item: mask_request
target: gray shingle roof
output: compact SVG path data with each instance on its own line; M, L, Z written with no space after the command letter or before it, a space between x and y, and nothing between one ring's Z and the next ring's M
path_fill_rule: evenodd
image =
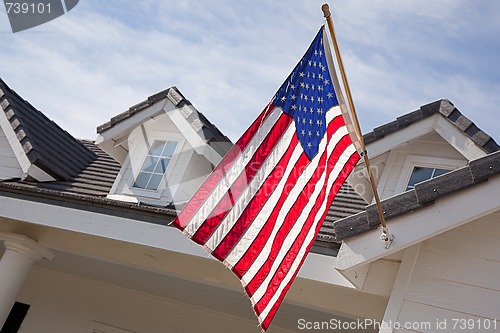
M96 159L96 155L30 104L11 89L0 78L0 105L5 115L10 123L30 162L38 167L56 179L63 180L67 180L79 173L83 168Z
M92 141L82 140L81 143L96 155L96 159L90 163L77 174L66 181L60 181L37 183L33 183L33 186L40 188L83 195L98 196L105 197L109 192L120 169L121 165L95 145Z
M233 143L227 137L200 112L182 95L178 88L174 86L150 96L145 100L131 107L126 111L114 117L109 121L97 127L97 133L101 133L111 128L117 124L131 117L157 102L166 98L168 98L176 107L181 108L187 104L191 108L181 110L181 113L190 125L206 143L214 149L219 155L224 156L231 147Z

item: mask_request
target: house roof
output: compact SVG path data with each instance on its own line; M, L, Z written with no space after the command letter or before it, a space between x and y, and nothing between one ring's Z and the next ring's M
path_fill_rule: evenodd
M363 135L365 144L369 144L382 138L390 134L398 131L412 124L436 114L440 114L460 130L476 144L480 148L487 153L491 153L500 150L500 146L496 143L494 139L476 126L470 119L466 117L447 99L443 99L421 106L418 110L411 112L399 117L395 120L378 127L372 131Z
M6 85L4 81L0 79L0 104L4 114L11 126L23 150L30 163L35 165L55 179L62 180L68 180L77 174L97 157L94 153L48 118Z
M166 98L172 102L174 106L180 109L182 115L193 129L202 139L206 143L216 151L219 155L224 156L233 143L213 124L186 99L177 88L174 86L150 96L145 100L131 107L126 111L112 118L107 122L97 127L97 133L100 134L146 109L152 105ZM182 108L187 105L191 108Z

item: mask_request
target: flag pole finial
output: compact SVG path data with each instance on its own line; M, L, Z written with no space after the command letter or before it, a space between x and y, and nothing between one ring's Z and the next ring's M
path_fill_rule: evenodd
M331 16L331 13L329 9L329 5L326 3L324 3L321 8L324 14L324 17L327 18Z

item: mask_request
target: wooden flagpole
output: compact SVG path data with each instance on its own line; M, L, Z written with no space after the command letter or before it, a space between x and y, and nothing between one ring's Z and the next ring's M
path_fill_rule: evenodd
M352 97L346 75L337 41L332 18L329 8L329 4L322 4L322 10L327 23L332 40L340 72L352 117L353 124L360 144L364 160L368 173L371 186L377 207L379 219L383 229L382 239L387 242L392 241L392 235L388 235L388 230L381 205L371 166L369 160L367 151L364 143L362 134Z

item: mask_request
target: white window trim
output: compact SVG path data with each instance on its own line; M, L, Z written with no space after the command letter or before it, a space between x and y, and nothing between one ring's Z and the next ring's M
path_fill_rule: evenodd
M426 156L414 155L407 155L404 163L403 167L396 189L396 194L402 193L406 191L407 186L412 174L415 167L421 167L439 169L455 170L456 169L465 166L468 162L465 160L459 160L443 158L430 157Z
M147 134L148 145L144 144L134 150L135 151L128 154L133 154L141 157L134 160L137 165L132 165L132 159L129 159L129 166L132 171L131 182L128 186L129 189L134 196L147 198L158 199L162 196L167 186L166 178L168 178L172 173L182 150L186 140L180 135L176 135L175 133L161 132L156 131ZM138 188L133 186L138 175L149 152L150 147L154 141L167 141L178 142L166 170L157 190L150 190ZM172 198L175 193L171 193Z

